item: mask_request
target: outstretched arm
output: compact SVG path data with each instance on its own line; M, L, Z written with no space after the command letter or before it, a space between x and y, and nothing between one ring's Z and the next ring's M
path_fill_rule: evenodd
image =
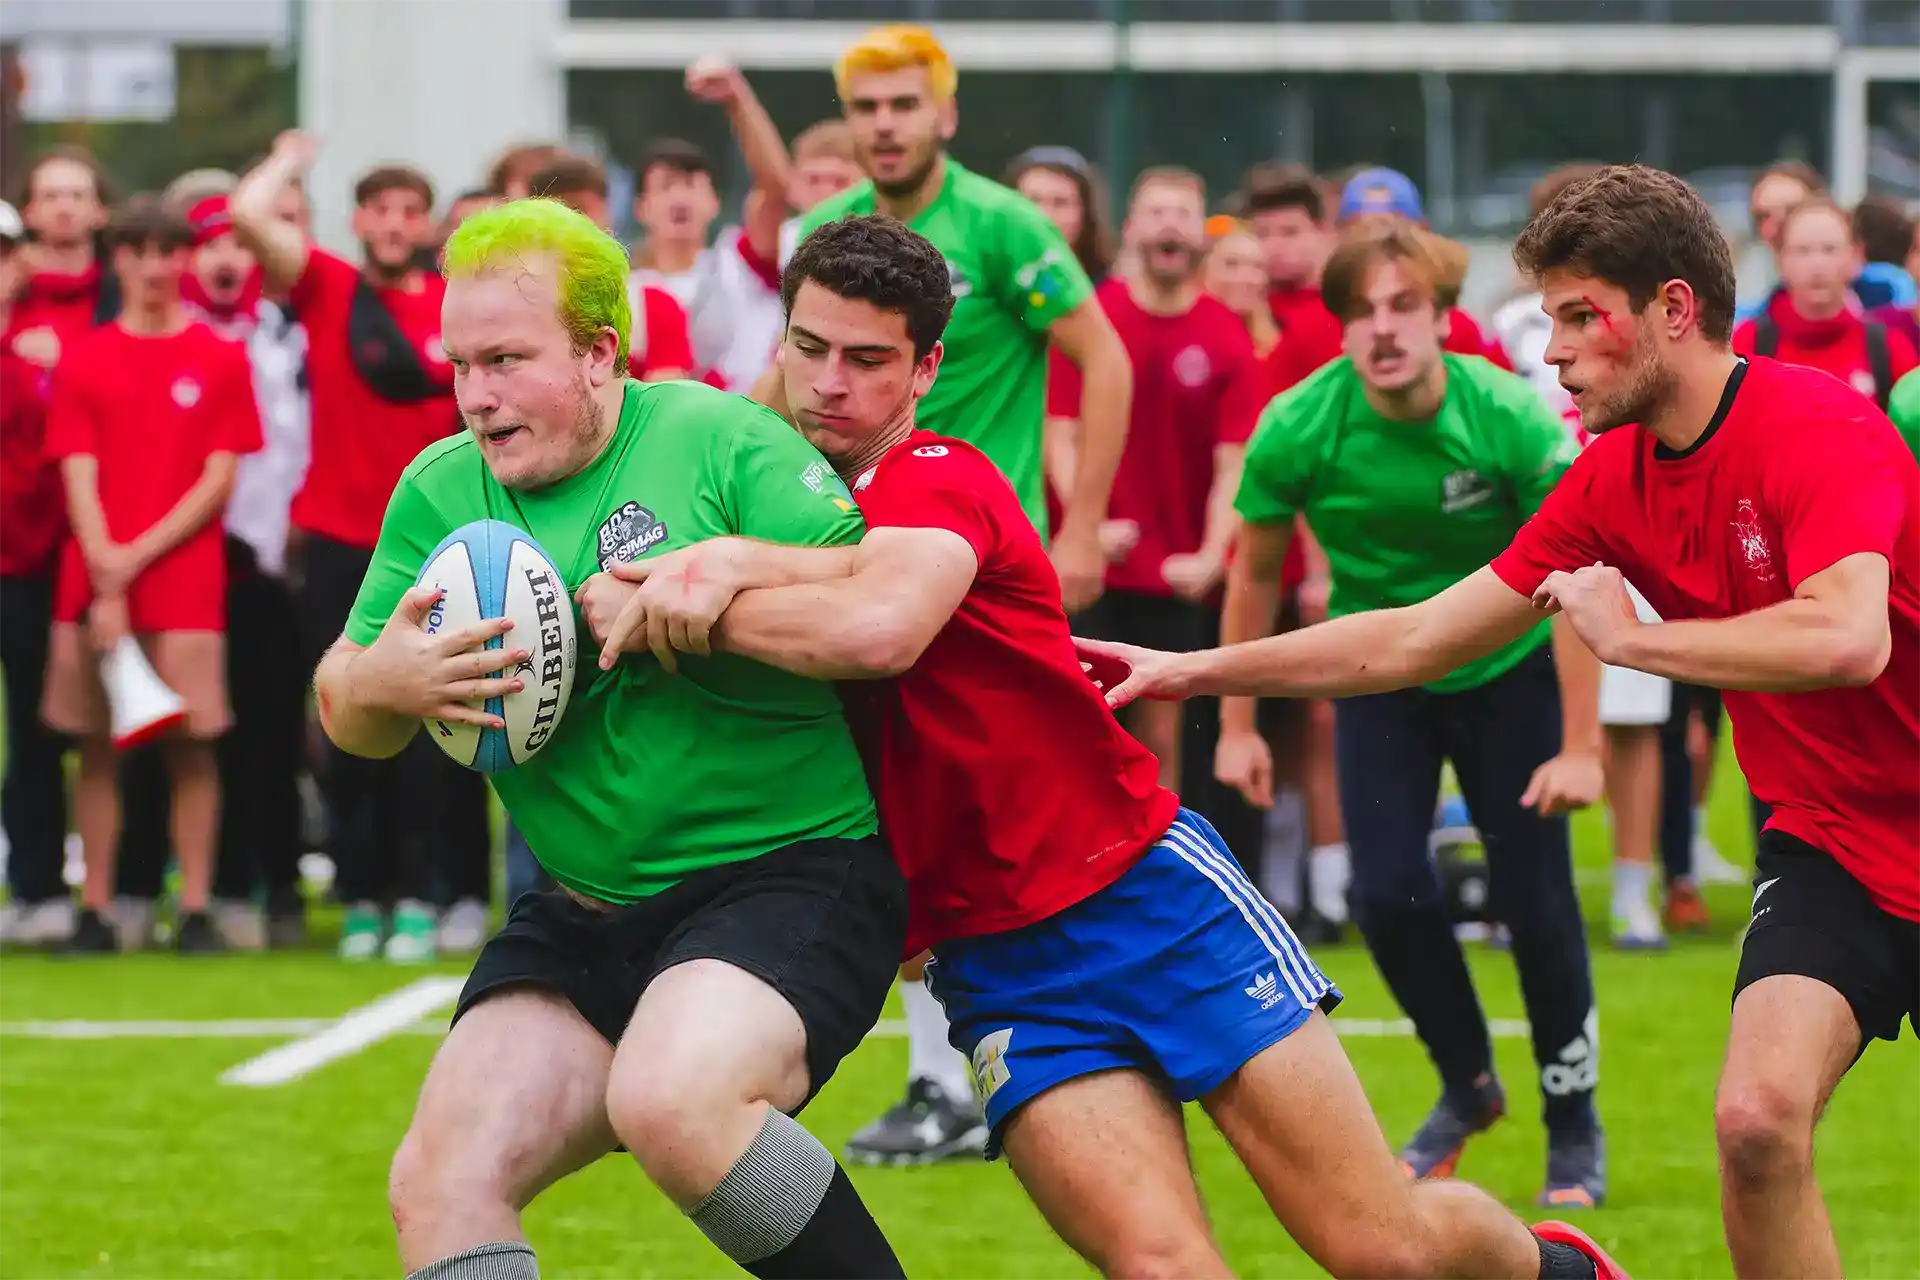
M1430 682L1520 637L1543 618L1528 598L1509 587L1486 567L1432 598L1412 606L1354 614L1271 638L1186 654L1168 654L1094 641L1078 641L1084 651L1121 660L1132 668L1128 678L1107 691L1108 702L1117 707L1140 697L1180 699L1195 696L1331 698L1386 691Z
M298 228L274 217L274 204L287 185L302 177L313 162L317 146L309 135L290 130L280 135L267 159L243 176L230 197L229 209L237 239L259 259L269 289L280 296L292 288L304 274L311 247Z

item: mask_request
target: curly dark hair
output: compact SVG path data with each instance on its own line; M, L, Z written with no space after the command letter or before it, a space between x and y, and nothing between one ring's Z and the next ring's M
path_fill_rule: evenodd
M840 297L868 302L880 310L904 315L916 359L924 357L941 337L954 305L950 272L944 256L927 240L894 218L876 214L844 218L824 224L799 244L783 274L780 293L784 311L790 315L799 287L810 281Z
M1523 274L1536 278L1551 270L1565 269L1623 288L1635 312L1645 309L1668 280L1685 280L1699 301L1701 333L1711 342L1724 345L1731 337L1735 307L1736 279L1729 245L1710 209L1691 185L1669 173L1640 164L1604 166L1590 177L1564 189L1528 223L1513 248L1514 261Z

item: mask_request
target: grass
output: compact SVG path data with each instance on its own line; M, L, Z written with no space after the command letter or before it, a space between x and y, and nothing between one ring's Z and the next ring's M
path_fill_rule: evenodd
M350 1277L398 1275L384 1196L386 1162L405 1126L435 1040L411 1035L395 1037L278 1089L244 1090L217 1084L219 1073L276 1042L212 1039L63 1041L0 1037L0 1277ZM1602 1011L1602 1111L1611 1145L1609 1205L1581 1218L1640 1277L1719 1277L1731 1274L1719 1227L1711 1111L1746 892L1736 887L1712 893L1717 931L1660 955L1594 954ZM68 961L19 955L0 959L0 1020L333 1016L381 995L414 975L307 954L189 962L163 955ZM1920 1053L1912 1038L1872 1048L1839 1091L1820 1131L1819 1170L1851 1275L1920 1277ZM962 1164L915 1170L855 1170L854 1178L915 1277L1074 1276L1087 1270L1053 1238L1003 1165ZM548 1277L670 1277L738 1275L641 1176L628 1157L612 1156L555 1188L529 1210L527 1226ZM1228 1260L1244 1276L1291 1277L1321 1274L1280 1229L1218 1136L1197 1112L1192 1121L1197 1167ZM1496 1046L1516 1114L1472 1146L1460 1171L1526 1214L1545 1159L1525 1042L1502 1039ZM833 1147L897 1094L905 1067L905 1041L874 1037L851 1058L804 1118ZM1350 1038L1347 1045L1390 1137L1402 1138L1430 1105L1437 1085L1414 1040ZM1327 948L1317 957L1350 996L1344 1015L1389 1019L1397 1013L1361 948ZM1473 961L1489 1016L1515 1019L1523 1013L1509 958L1474 947ZM1711 829L1722 850L1748 849L1737 779L1724 769ZM1576 829L1582 867L1604 867L1604 828L1590 815ZM1589 891L1590 928L1603 937L1604 894Z

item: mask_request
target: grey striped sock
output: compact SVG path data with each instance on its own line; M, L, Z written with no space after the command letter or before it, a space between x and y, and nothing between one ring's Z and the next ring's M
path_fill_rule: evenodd
M818 1209L833 1180L835 1161L826 1148L793 1119L769 1106L767 1119L758 1137L709 1196L688 1214L693 1223L726 1255L744 1266L777 1253L793 1242Z
M435 1262L409 1275L408 1280L538 1280L539 1274L534 1252L528 1244L516 1240L487 1244Z

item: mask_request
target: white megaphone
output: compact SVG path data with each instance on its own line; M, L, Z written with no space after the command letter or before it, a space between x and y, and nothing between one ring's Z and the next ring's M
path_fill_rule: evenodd
M122 636L111 652L101 659L100 670L111 712L113 745L116 750L127 751L180 725L185 719L185 701L158 677L135 638Z

